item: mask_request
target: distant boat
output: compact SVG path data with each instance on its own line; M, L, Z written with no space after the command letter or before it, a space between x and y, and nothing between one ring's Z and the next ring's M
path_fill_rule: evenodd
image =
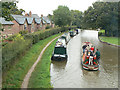
M99 63L97 59L96 60L96 56L90 56L91 50L86 50L85 49L84 54L82 50L83 56L82 54L82 58L81 65L82 63L82 68L88 70L99 70ZM89 47L94 46L89 42L84 42L82 45L83 48L86 44L87 47L89 44ZM92 63L91 64L89 60L91 59L89 58L92 58L91 61L92 59ZM93 54L95 50L95 46L94 49Z
M70 36L71 37L73 37L78 34L78 30L71 30L70 32L69 30Z

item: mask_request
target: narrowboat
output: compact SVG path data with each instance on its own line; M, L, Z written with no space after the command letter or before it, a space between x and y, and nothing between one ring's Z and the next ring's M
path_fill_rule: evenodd
M79 34L78 29L76 29L76 34Z
M70 38L70 34L69 33L65 33L59 38L64 39L65 39L66 44L69 42Z
M69 31L70 35L70 37L74 37L76 35L76 31Z
M82 51L83 55L82 53L82 58L81 65L82 63L82 68L86 70L91 70L95 71L99 70L99 62L96 57L96 55L94 55L95 51L95 46L94 46L89 42L84 42L82 46ZM91 49L94 48L94 50Z
M57 41L52 55L51 60L61 61L62 60L67 60L67 56L66 43L65 39L59 38L58 41Z

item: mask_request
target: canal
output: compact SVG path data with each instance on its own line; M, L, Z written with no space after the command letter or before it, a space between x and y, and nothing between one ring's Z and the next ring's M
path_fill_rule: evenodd
M68 44L67 47L68 59L67 61L63 61L57 62L55 61L51 63L51 82L54 88L118 88L118 48L113 46L107 45L100 42L99 43L98 37L98 33L97 31L85 30L79 32L81 33L71 39ZM100 67L99 71L91 71L83 70L81 67L81 56L82 48L81 44L86 41L88 41L94 44L99 50L101 52Z

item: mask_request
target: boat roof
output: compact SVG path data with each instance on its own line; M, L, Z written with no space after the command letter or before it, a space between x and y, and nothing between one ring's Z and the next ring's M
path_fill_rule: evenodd
M91 46L89 47L93 46L93 44L89 42L84 42L83 41L82 46L87 45Z
M56 43L56 46L54 47L64 47L62 46L66 47L66 44L65 39L62 39L60 37Z

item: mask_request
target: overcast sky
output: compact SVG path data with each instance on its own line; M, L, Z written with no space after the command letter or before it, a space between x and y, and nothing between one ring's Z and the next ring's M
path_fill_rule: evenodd
M88 7L92 5L93 1L94 2L98 0L18 0L19 2L17 5L19 9L22 8L23 9L28 13L30 11L32 11L33 14L38 14L40 16L42 14L45 16L49 14L52 14L53 12L53 10L58 9L56 8L60 5L63 5L68 6L71 11L71 9L74 10L78 10L82 11L87 10Z

